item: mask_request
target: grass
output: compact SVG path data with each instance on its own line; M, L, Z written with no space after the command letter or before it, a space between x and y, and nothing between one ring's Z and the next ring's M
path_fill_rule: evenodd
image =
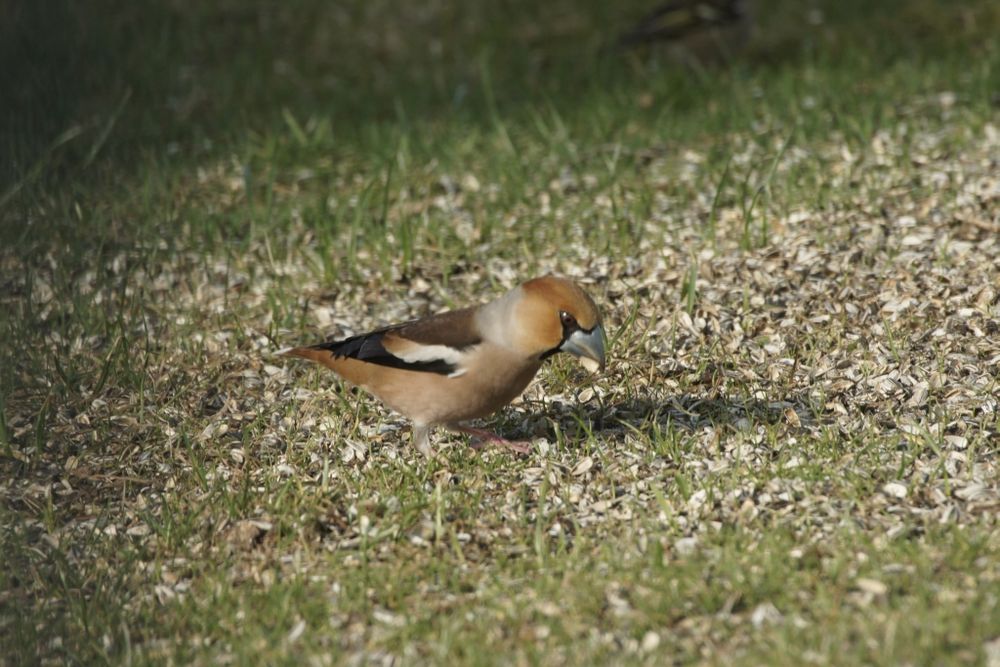
M991 664L1000 649L997 417L997 115L1000 13L986 0L815 3L759 2L755 39L733 62L682 66L660 48L618 51L613 39L649 7L643 3L436 3L426 6L227 3L185 8L158 2L140 9L106 0L84 12L68 3L18 7L0 31L5 90L15 91L0 117L5 159L0 180L0 559L0 661L7 663L462 663ZM439 434L440 461L422 461L398 418L318 370L274 358L276 348L479 301L546 270L584 281L605 310L612 361L606 376L591 378L565 360L554 360L521 402L495 418L501 432L538 438L538 451L523 460Z

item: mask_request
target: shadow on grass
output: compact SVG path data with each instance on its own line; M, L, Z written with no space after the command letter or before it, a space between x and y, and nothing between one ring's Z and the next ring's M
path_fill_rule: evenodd
M655 424L663 428L679 428L692 431L707 427L727 425L743 428L755 424L769 426L791 422L807 423L813 419L812 414L805 406L805 401L797 396L789 400L764 400L726 397L706 398L687 395L680 395L667 402L658 402L641 399L634 399L615 404L606 409L595 423L595 427L605 426L612 429L617 425L641 429Z
M804 396L787 396L781 400L765 400L721 397L709 398L682 394L665 401L631 399L595 408L587 406L562 407L559 414L549 414L560 430L570 440L579 441L591 434L602 439L617 440L631 433L648 440L655 446L661 442L689 436L701 430L723 428L733 431L745 431L759 427L796 430L816 423L816 418ZM552 441L555 436L555 429L550 425L543 435Z

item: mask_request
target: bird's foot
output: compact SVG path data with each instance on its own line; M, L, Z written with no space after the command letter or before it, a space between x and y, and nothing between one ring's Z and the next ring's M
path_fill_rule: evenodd
M470 435L473 439L471 445L474 449L480 449L487 444L494 444L508 449L521 454L529 454L532 450L532 443L529 441L511 441L489 431L461 425L450 425L451 429Z

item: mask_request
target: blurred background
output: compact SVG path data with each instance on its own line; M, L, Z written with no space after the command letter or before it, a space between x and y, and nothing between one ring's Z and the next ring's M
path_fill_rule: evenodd
M689 2L551 0L543 3L515 0L492 2L437 0L417 3L226 0L210 2L97 0L85 3L60 0L6 1L0 26L0 148L0 192L11 200L11 188L81 173L149 152L191 156L287 123L287 113L301 119L326 119L344 136L376 123L475 121L515 112L520 105L550 104L566 113L592 91L640 95L637 113L711 104L711 88L737 77L814 62L862 59L871 67L888 66L900 59L969 58L970 67L1000 31L1000 3L973 0L781 0Z

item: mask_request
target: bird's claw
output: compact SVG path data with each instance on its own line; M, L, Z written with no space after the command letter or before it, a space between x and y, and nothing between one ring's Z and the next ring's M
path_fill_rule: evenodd
M532 443L529 441L514 441L508 440L486 430L462 426L453 426L454 429L467 434L471 436L470 446L474 449L478 450L483 448L486 444L494 444L505 448L520 454L530 454L532 451Z

